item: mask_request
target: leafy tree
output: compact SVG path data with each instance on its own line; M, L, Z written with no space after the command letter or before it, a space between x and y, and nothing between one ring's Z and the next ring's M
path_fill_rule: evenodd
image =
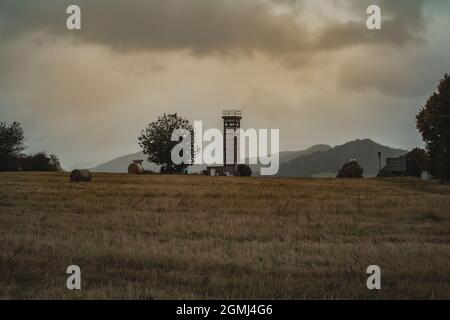
M248 165L244 164L239 164L237 167L237 169L239 176L245 176L247 177L252 175L252 171L250 167Z
M416 148L409 152L405 155L406 161L406 166L407 176L421 178L423 172L427 170L427 164L428 162L427 155L426 151L420 148Z
M187 129L191 134L191 158L192 160L194 155L193 148L193 128L189 121L175 113L176 114L165 114L162 116L157 118L157 120L151 123L143 130L138 138L140 146L148 157L148 161L161 165L161 173L174 173L185 172L189 164L183 163L178 165L173 163L171 156L172 149L180 142L176 141L171 141L172 133L177 129Z
M62 169L60 161L57 155L51 154L49 157L49 165L53 172L54 171L61 171Z
M22 128L19 123L15 122L8 124L3 121L0 125L0 171L17 170L18 166L18 161L22 154L22 152L25 148L24 141L24 132Z
M429 98L416 117L417 127L421 134L425 143L429 161L428 164L428 172L434 177L439 179L444 182L450 182L450 75L445 74L438 85L437 89Z
M349 162L345 163L339 172L337 176L337 178L362 178L363 176L363 169L358 163L356 160L350 160Z
M48 156L45 152L41 152L34 155L24 156L20 159L20 163L22 170L27 171L60 171L61 167L60 162L57 156L52 154Z

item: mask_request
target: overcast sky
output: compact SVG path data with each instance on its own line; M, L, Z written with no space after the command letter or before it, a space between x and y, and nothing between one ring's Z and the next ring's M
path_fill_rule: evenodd
M59 155L65 168L76 166L91 166L127 153L138 151L137 137L142 129L160 114L177 112L192 120L203 120L207 127L221 127L221 109L238 108L243 110L243 127L281 129L281 150L298 150L320 143L336 145L358 138L370 138L385 145L410 149L422 143L415 127L414 117L445 72L450 72L450 1L440 0L198 0L69 0L0 0L0 121L19 121L26 131L28 152L47 151ZM371 31L366 28L366 9L369 4L381 5L384 22L380 31ZM77 3L82 9L82 31L66 30L66 6Z

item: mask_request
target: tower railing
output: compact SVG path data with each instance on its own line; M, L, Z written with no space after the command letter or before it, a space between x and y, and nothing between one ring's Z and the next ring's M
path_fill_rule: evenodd
M240 117L242 116L242 112L239 110L224 110L222 113L222 117Z

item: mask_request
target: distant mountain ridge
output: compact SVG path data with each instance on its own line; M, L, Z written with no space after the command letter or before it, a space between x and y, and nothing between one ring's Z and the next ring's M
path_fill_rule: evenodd
M91 169L91 171L95 172L120 173L126 173L129 164L134 160L144 160L143 167L144 165L144 169L154 171L156 172L160 170L160 166L153 163L146 161L147 157L142 151L122 156L107 162L101 164ZM331 149L332 147L327 145L319 144L305 150L295 151L288 151L280 152L280 164L287 162L298 157L320 151L325 151ZM206 169L206 165L195 165L189 168L189 172L200 172L205 169ZM250 165L255 175L259 175L260 165Z
M358 139L339 146L332 147L324 144L315 145L305 150L280 152L280 170L278 176L297 177L335 176L344 163L350 159L356 159L364 169L364 176L375 176L378 172L378 159L377 152L382 152L382 163L384 166L386 157L396 157L406 154L406 150L392 148L376 143L369 139ZM143 165L146 170L159 171L160 166L146 161L147 157L143 152L138 152L125 155L99 165L91 169L94 172L126 173L129 164L134 160L144 159ZM189 172L200 172L206 168L206 165L195 165L189 168ZM255 175L259 175L261 165L250 165Z
M307 149L298 151L284 151L279 153L279 161L280 165L286 163L290 162L292 160L303 156L312 154L316 152L321 152L330 150L332 147L328 145L323 144L319 144L311 147ZM261 165L257 164L258 165L250 165L251 168L253 172L253 175L259 175L260 171Z
M107 162L101 164L89 170L94 172L113 173L126 173L129 165L135 160L143 160L143 165L144 169L150 171L159 172L160 166L155 164L148 161L147 160L148 157L142 151L122 156ZM188 172L192 173L196 172L200 172L206 168L206 166L198 165L194 165L189 168Z
M142 160L147 158L142 152L136 152L136 153L125 155L112 160L101 164L91 169L91 171L96 172L122 173L127 172L128 165L134 160ZM144 160L144 169L150 170L157 169L157 166Z
M356 159L363 168L365 176L373 176L377 175L379 168L378 152L382 152L382 166L384 166L387 157L398 157L407 154L408 150L396 149L381 145L369 139L359 139L334 147L329 150L316 152L308 155L301 156L280 165L279 176L296 176L303 177L326 176L335 176L344 163L352 159Z

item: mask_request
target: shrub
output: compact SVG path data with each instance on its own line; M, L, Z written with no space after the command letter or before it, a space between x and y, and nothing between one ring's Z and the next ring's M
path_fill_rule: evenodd
M363 176L363 169L358 163L356 160L350 160L349 162L345 163L339 172L337 176L337 178L362 178Z
M60 171L61 167L60 162L57 156L53 155L48 156L45 152L41 152L36 154L28 156L22 156L20 160L19 159L20 166L23 171Z
M239 164L237 168L239 177L240 176L250 176L252 175L252 171L250 167L248 165L244 164Z

